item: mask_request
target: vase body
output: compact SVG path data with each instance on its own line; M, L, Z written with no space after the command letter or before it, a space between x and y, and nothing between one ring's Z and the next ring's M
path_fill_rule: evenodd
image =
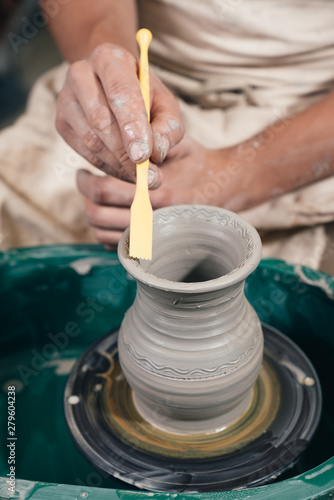
M213 207L187 205L161 209L154 213L153 260L149 261L130 259L128 253L129 230L123 234L118 250L121 263L137 281L137 294L133 304L126 314L119 332L119 357L123 372L132 389L136 406L144 418L154 425L168 432L185 433L197 433L221 430L239 418L246 410L251 400L252 388L260 370L263 352L263 334L258 317L244 295L244 280L258 265L261 255L261 242L256 230L248 223L232 212Z

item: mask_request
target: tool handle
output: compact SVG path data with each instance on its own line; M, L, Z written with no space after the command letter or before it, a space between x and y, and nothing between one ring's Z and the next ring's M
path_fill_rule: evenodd
M149 75L148 50L150 43L152 39L152 33L147 29L141 29L136 33L136 38L140 48L140 55L139 78L142 95L144 100L145 106L146 111L148 116L148 120L150 121L150 98Z

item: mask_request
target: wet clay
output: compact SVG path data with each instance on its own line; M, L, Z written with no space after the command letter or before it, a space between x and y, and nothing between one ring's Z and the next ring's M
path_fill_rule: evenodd
M125 232L119 244L119 257L123 266L136 280L138 285L136 298L133 305L128 311L121 326L119 338L119 354L122 370L133 391L136 409L147 422L163 431L179 434L191 434L220 431L230 425L249 409L252 398L252 389L260 370L263 352L263 336L258 318L244 295L244 280L258 265L261 255L261 243L257 232L251 225L235 214L226 210L213 207L187 205L162 209L154 212L153 261L132 260L128 254L129 231Z

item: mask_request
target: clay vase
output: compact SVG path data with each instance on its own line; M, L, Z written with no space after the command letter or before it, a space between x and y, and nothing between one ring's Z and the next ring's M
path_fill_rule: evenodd
M263 351L263 335L258 317L244 295L244 280L258 265L261 255L261 242L257 231L241 217L227 210L216 207L185 205L164 208L154 212L153 261L131 259L128 254L129 228L125 231L119 243L118 252L122 265L137 282L137 294L133 304L126 314L120 329L118 342L120 363L124 374L133 391L134 401L139 414L156 427L169 432L185 434L220 431L238 419L247 409L251 400L252 390L261 366Z

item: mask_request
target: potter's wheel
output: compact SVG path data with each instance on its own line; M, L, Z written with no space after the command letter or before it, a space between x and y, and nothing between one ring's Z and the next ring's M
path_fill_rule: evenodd
M253 391L252 401L247 411L232 425L215 433L188 436L171 434L157 429L143 419L136 410L131 391L120 370L117 351L117 332L101 338L84 353L74 367L66 385L64 402L66 420L73 439L80 450L93 465L104 473L147 490L200 492L207 491L217 491L264 484L273 479L295 463L308 444L317 426L321 411L321 389L315 370L306 356L291 340L272 328L264 326L265 349L263 366Z

